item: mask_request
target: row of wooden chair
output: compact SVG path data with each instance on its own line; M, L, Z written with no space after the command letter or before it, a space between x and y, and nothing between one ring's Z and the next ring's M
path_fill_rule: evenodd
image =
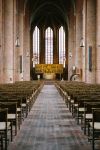
M8 131L10 131L11 139L12 142L12 126L11 121L10 123L7 116L8 114L8 109L7 108L5 109L0 109L0 136L1 146L1 150L5 149L6 150L7 150L8 142Z
M40 82L34 84L34 82L18 82L14 84L5 84L0 85L0 146L1 150L7 150L9 141L13 141L14 136L16 136L18 131L19 130L21 125L23 121L27 116L39 93L42 87L42 83Z
M83 83L77 82L79 83L73 82L58 82L57 81L56 86L59 92L62 96L65 101L66 104L73 116L77 122L77 124L80 124L82 129L87 136L89 141L92 143L92 150L95 150L95 144L96 140L100 140L100 85L94 85Z

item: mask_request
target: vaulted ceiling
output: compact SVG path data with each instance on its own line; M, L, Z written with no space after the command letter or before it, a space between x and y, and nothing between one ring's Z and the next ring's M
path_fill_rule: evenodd
M30 9L30 13L31 17L30 18L30 22L33 27L36 26L47 26L45 27L52 26L50 27L54 26L58 26L58 27L62 25L65 26L67 25L68 21L68 13L70 6L73 7L74 7L74 0L26 0L29 5Z

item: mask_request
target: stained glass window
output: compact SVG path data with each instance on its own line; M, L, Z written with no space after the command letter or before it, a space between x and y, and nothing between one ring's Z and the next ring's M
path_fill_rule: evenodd
M48 64L53 64L53 32L51 28L49 26L46 30L45 35L45 63Z
M40 49L39 45L39 41L40 43L39 38L39 28L36 26L33 33L33 59L32 57L33 63L33 67L35 67L35 64L39 64L39 59L40 51L39 47Z
M65 32L63 27L62 25L59 29L59 64L63 64L64 68L65 66L65 60L66 62L65 58L66 60L65 51Z

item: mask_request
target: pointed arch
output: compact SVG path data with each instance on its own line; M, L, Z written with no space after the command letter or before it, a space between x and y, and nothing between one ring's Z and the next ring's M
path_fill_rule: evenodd
M39 31L40 32L38 27L36 26L33 33L33 67L35 67L35 64L39 64L40 48L40 43L39 45L40 41L40 37L39 39L40 36L39 33L40 35Z
M64 68L65 66L65 57L66 59L65 52L65 32L63 27L62 25L59 29L59 64L63 64Z
M52 28L48 27L45 32L45 63L48 64L53 64L53 32Z

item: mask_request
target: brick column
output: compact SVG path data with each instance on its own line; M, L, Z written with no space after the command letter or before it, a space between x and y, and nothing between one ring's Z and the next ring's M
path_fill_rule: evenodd
M41 27L40 30L40 64L45 64L45 28Z
M96 14L97 14L96 23L96 47L97 45L96 50L96 82L100 84L100 0L97 0L96 11L97 9Z
M86 41L85 43L86 39L86 23L87 25L86 21L87 19L86 18L87 14L87 10L86 3L87 3L86 0L83 0L83 6L82 19L82 30L83 38L85 46L81 48L82 54L82 81L85 82L86 82L86 56L85 58L86 52Z
M6 83L13 82L14 80L13 76L14 70L14 47L15 49L14 44L14 1L10 0L5 0L4 3L4 20L3 24L4 28L4 47L3 54L4 58L3 56L4 62L3 62L4 64L4 82Z
M83 36L82 33L82 1L78 0L76 2L76 43L75 47L76 45L75 52L76 50L75 61L75 65L78 69L82 69L82 48L80 48L80 41Z
M16 22L16 37L18 33L20 43L20 47L18 47L16 48L17 54L17 66L16 66L18 70L18 80L21 81L22 80L23 82L24 78L24 70L25 72L24 67L24 63L23 65L24 61L24 50L23 52L24 46L23 48L24 42L24 22L23 9L23 5L22 1L18 0L18 2L17 6L18 4L17 8L18 6L17 10L18 8L17 12L18 22Z
M4 1L0 0L0 83L3 83L3 61L4 63L3 56L3 9L4 11L3 6L3 2Z
M31 29L30 32L30 79L33 79L33 58L32 60L33 56L33 29Z
M65 64L64 75L64 79L67 80L68 80L68 28L65 28Z
M29 14L29 9L27 8L25 13L23 23L24 21L23 28L23 80L28 81L30 80L30 61L32 61L32 56L30 56L31 53L29 52L31 51L30 48L30 37L31 39L30 33L30 29Z
M69 17L68 32L68 79L70 79L70 77L72 74L72 66L75 65L75 48L74 50L75 46L75 20L74 11L72 7L70 10L69 16L67 17Z
M86 29L85 33L86 39L86 43L85 47L86 51L85 57L86 65L85 63L86 67L85 65L86 69L86 82L91 83L95 83L95 68L96 62L95 64L96 60L95 58L96 52L95 54L96 46L96 39L95 41L96 37L96 1L92 0L87 0L86 7Z
M54 64L58 64L59 62L59 30L56 26L53 31L54 35L53 33L53 62Z

